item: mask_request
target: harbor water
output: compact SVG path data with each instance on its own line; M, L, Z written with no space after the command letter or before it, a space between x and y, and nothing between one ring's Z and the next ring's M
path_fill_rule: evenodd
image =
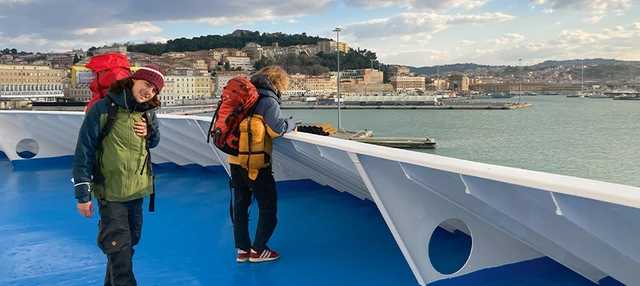
M531 103L533 107L511 110L382 110L375 109L359 110L341 109L340 113L342 130L372 130L375 137L433 137L437 143L437 149L416 149L415 151L485 163L585 178L640 187L640 101L624 101L608 99L570 98L563 96L523 96L521 101ZM306 123L328 123L338 128L338 109L333 110L283 109L283 114ZM507 99L482 99L486 101L518 101L518 97Z

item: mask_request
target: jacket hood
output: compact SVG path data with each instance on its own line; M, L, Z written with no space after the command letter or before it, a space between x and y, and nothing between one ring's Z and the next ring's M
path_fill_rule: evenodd
M277 99L280 99L280 94L279 92L271 81L265 76L261 74L256 74L252 76L250 80L252 84L254 84L255 87L259 89L265 89L271 91L276 95Z

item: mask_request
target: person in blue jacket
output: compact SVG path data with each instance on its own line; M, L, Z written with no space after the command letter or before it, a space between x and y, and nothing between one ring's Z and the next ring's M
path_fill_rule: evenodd
M74 156L73 177L78 212L84 217L92 218L94 213L94 205L92 197L97 200L100 216L97 243L99 247L107 257L107 263L104 285L137 285L133 272L132 260L134 252L133 247L140 242L143 219L142 212L143 197L154 194L153 174L151 170L150 149L158 145L160 138L157 119L154 110L161 105L158 95L164 86L164 70L154 65L148 65L137 70L129 77L113 82L106 97L98 101L90 107L86 114L80 129ZM117 117L114 121L109 119L109 105L117 105ZM102 133L109 121L113 122L113 126L105 137Z
M238 249L236 262L261 262L274 260L280 257L279 253L266 246L274 231L277 223L277 193L271 163L272 140L277 137L296 129L296 124L292 119L283 117L280 108L280 100L281 92L287 90L289 79L285 70L278 66L269 66L260 70L249 79L257 89L260 95L256 104L253 117L258 118L266 123L266 132L264 132L264 147L268 160L263 166L256 170L250 170L242 167L238 156L229 155L230 170L234 192L233 217L235 247ZM251 204L253 194L258 204L259 217L253 245L249 235L248 226L249 217L248 209Z

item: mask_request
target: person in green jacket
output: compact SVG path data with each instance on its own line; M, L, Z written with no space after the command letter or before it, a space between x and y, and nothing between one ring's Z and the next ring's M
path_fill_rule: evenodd
M158 95L164 86L164 70L154 65L149 65L139 69L129 77L116 81L110 86L107 96L91 106L85 116L79 132L74 158L73 177L78 212L84 217L92 218L94 213L94 205L92 197L97 200L100 217L97 241L99 247L108 258L104 285L137 285L132 268L133 248L140 241L142 225L142 210L143 198L154 193L153 177L149 149L158 145L160 138L157 118L153 110L161 105ZM100 135L108 121L109 107L113 104L117 105L117 117L109 133Z

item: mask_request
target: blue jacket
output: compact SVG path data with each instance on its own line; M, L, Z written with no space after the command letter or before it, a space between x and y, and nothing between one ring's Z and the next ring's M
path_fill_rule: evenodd
M274 86L264 75L256 74L251 77L251 82L256 86L261 97L256 104L255 109L255 113L263 116L266 123L270 129L281 136L288 132L292 131L296 126L295 122L289 118L283 118L280 108L281 103L276 93L276 89Z
M155 114L146 103L138 104L128 90L126 96L124 91L119 94L108 93L108 95L119 107L117 119L111 131L98 147L100 132L107 120L108 114L108 104L106 100L102 99L93 104L87 112L80 129L74 156L73 177L75 185L75 196L79 203L91 200L91 192L96 199L103 195L107 201L125 202L143 197L153 192L153 179L151 173L147 147L152 148L158 145L160 137L157 118ZM138 136L133 129L134 122L141 122L144 111L151 111L152 119L148 144L145 138ZM93 175L94 166L104 176L104 180L97 182Z

